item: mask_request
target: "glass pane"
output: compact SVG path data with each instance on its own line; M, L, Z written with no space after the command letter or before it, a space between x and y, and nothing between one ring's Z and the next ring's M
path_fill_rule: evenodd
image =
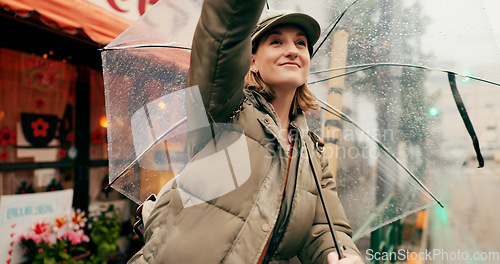
M40 56L2 48L0 54L0 162L18 163L23 162L45 162L66 161L74 157L74 122L75 86L77 74L76 67L63 60L49 59L47 54Z
M102 160L107 159L108 155L107 150L108 147L106 137L108 122L106 118L105 107L103 74L100 71L90 70L90 129L90 160Z
M24 170L6 171L0 172L0 195L24 194L29 193L53 191L65 189L73 189L73 178L74 172L72 168L48 168L46 169Z

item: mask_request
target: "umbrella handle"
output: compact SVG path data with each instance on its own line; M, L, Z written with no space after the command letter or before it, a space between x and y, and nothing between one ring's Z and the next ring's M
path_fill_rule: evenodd
M328 224L336 250L339 260L344 258L343 251L342 253L342 248L340 247L334 231L333 225L329 216L329 215L323 195L321 186L315 171L315 168L311 158L311 154L308 147L306 147L306 149L308 153L308 157L311 167L313 177L315 181L318 192L322 205Z

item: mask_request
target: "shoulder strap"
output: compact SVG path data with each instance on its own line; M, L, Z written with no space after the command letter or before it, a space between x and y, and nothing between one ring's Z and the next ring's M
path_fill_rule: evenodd
M324 151L324 147L325 143L324 142L317 134L312 131L311 132L309 129L308 134L312 140L317 150L321 153Z

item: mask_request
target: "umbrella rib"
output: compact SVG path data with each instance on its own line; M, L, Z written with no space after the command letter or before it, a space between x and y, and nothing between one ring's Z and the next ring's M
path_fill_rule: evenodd
M357 72L366 70L375 67L373 66L369 66L359 69L355 70L341 74L337 75L322 79L315 81L309 82L308 85L312 85L321 82L336 78L341 77L343 76L352 74Z
M500 86L500 83L477 77L473 76L460 74L452 71L435 68L428 67L424 66L410 64L390 63L373 63L371 64L364 64L348 66L343 67L326 69L313 72L309 74L317 74L324 73L332 71L347 69L360 68L364 68L360 70L365 70L374 67L383 66L402 67L406 67L422 69L432 71L437 71L445 73L450 73L459 76L464 77L483 82L497 86ZM332 77L329 79L333 78L354 73L357 71L353 71L337 76ZM325 79L321 81L329 80Z
M329 31L328 32L321 42L314 51L312 55L311 56L312 59L321 47L326 41L337 25L348 10L349 8L359 1L360 0L355 0L340 14L338 15L336 19L333 20L327 28L322 34L322 36L325 32ZM331 27L331 29L329 30L327 29Z
M124 169L111 181L105 189L107 189L114 183L142 158L145 154L148 151L162 139L168 134L181 125L187 121L187 117L185 117L179 121L175 124L169 129L163 133L150 145L140 154Z
M380 141L374 138L370 135L364 130L353 120L346 115L346 114L320 99L316 99L327 107L320 106L322 109L350 123L360 130L373 141L387 154L407 173L415 180L420 187L424 189L424 191L428 194L443 208L445 207L441 203L428 189L419 179L390 152Z

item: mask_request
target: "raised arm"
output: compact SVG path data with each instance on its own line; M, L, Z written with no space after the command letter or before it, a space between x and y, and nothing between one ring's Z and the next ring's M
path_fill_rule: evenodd
M215 122L224 122L239 105L242 101L244 77L249 68L251 59L251 42L250 37L252 30L256 24L263 8L264 0L205 0L203 6L201 15L195 33L192 46L190 68L187 79L187 86L199 86L205 109L211 116Z

